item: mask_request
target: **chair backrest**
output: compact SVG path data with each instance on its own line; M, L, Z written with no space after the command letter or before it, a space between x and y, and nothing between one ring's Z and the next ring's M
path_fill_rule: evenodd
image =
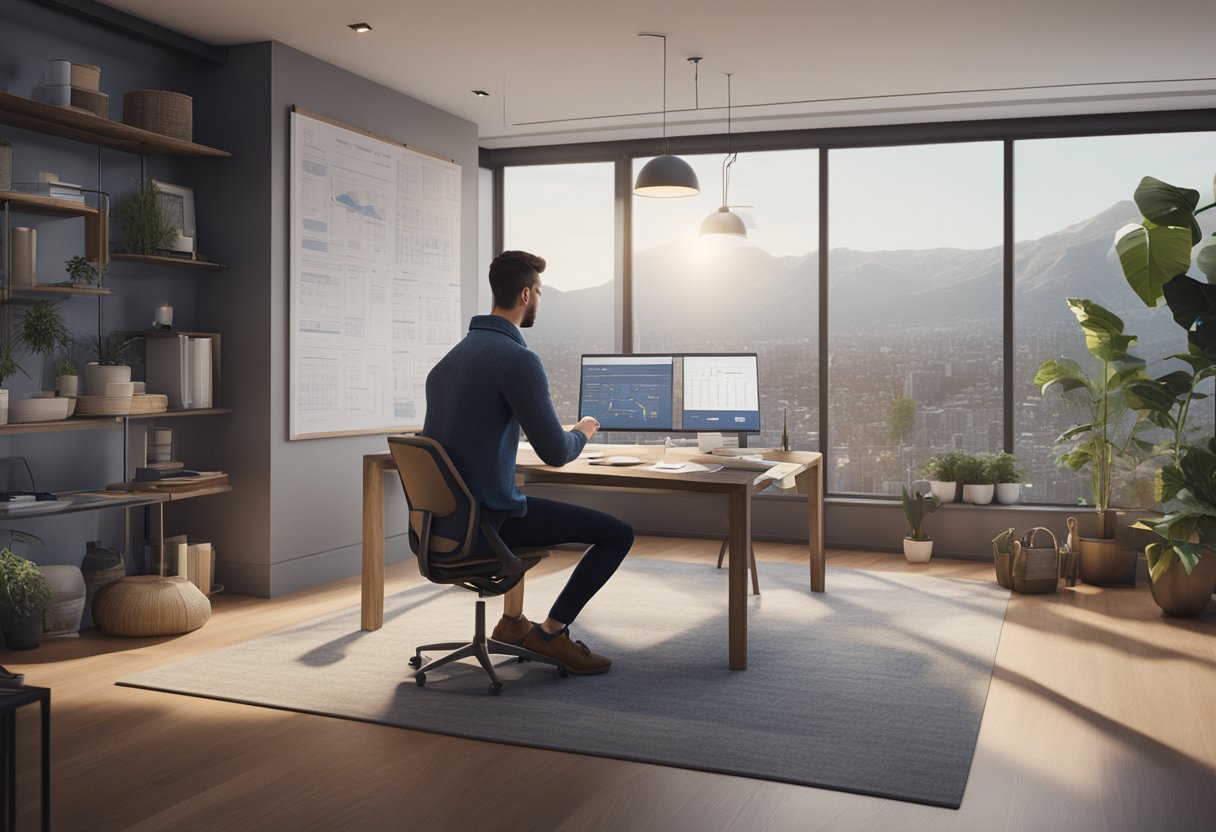
M428 513L435 518L445 518L457 515L465 519L465 533L459 540L430 533L428 542L430 551L455 559L467 554L474 544L477 527L478 506L476 501L446 452L436 440L418 435L389 436L389 445L405 492L408 505L411 540L417 550L423 534L423 517Z

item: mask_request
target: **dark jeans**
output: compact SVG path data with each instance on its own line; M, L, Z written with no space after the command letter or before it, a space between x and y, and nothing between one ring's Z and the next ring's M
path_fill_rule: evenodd
M584 507L542 498L527 497L527 515L507 519L500 529L500 537L510 547L546 546L567 543L591 544L580 560L564 588L550 610L549 617L566 624L573 622L586 604L614 573L632 546L634 535L631 525L606 513Z

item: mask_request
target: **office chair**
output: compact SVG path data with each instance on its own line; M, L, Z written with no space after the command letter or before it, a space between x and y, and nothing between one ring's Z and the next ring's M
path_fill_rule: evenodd
M522 661L536 661L556 666L560 678L568 673L558 661L518 646L486 638L485 597L503 595L522 581L525 572L547 556L547 550L534 548L512 551L493 528L442 446L436 440L418 435L389 436L389 447L397 467L409 507L409 539L422 575L433 583L458 585L478 593L475 616L475 630L472 642L446 642L419 646L408 663L416 669L415 680L419 688L425 685L427 672L467 657L476 657L490 678L489 694L498 696L504 688L491 662L490 655L511 655ZM434 519L455 515L469 518L461 540L441 536L433 532ZM482 535L494 552L488 556L472 553ZM423 665L423 652L450 651Z

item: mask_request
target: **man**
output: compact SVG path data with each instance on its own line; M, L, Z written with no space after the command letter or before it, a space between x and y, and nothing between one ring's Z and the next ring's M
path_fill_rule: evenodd
M515 486L515 463L520 427L543 462L558 467L575 459L599 426L593 417L582 418L569 432L562 428L551 402L547 377L538 356L528 349L520 331L535 323L542 290L540 275L547 265L543 258L521 251L506 251L494 259L488 272L494 303L491 314L473 317L467 336L432 369L426 381L427 413L422 434L440 442L508 546L521 547L581 543L591 544L542 623L533 625L522 613L517 619L504 614L491 635L496 640L517 644L560 661L571 674L592 674L607 671L612 662L569 637L569 628L588 601L610 578L633 544L633 529L626 523L603 512L546 499L527 497Z

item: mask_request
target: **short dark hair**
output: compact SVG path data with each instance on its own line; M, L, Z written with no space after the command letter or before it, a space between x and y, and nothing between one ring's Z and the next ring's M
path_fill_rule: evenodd
M534 287L538 281L538 275L544 271L547 265L544 259L536 255L522 251L504 251L492 261L489 270L489 279L496 308L507 309L514 308L523 289Z

